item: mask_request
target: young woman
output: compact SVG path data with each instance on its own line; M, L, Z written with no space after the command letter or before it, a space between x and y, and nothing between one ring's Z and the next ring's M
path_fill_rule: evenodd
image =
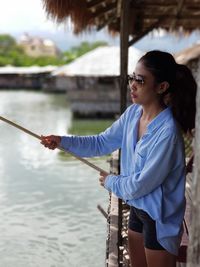
M100 184L130 205L129 229L128 233L129 245L129 251L132 267L176 267L176 258L180 244L182 232L182 225L185 208L185 159L182 132L188 133L195 127L195 111L196 83L189 69L185 66L177 64L171 54L159 51L150 51L139 60L133 73L129 78L131 97L133 103L110 128L98 135L90 136L66 136L62 137L53 135L42 137L42 144L51 149L60 146L80 156L92 157L107 154L121 147L121 175L108 175L104 173L100 173Z

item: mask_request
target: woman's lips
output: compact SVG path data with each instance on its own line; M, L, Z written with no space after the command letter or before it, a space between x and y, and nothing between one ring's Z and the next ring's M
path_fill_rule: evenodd
M134 98L138 98L136 97L138 96L133 93L131 93L131 97Z

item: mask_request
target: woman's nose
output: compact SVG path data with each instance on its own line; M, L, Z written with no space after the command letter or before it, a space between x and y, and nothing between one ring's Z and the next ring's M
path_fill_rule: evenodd
M129 85L131 86L129 86L131 91L136 91L137 89L135 81L134 81Z

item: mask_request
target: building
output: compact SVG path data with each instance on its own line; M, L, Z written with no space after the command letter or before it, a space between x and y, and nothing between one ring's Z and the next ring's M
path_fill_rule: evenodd
M38 66L26 67L22 67L6 66L4 67L0 67L0 89L41 89L43 85L45 79L49 76L51 72L57 68L56 66L48 66L42 67Z
M24 50L26 54L32 57L49 56L55 57L59 55L59 49L58 49L53 41L49 39L43 39L39 37L33 37L28 34L25 34L21 36L18 43Z
M71 63L58 68L52 72L52 77L54 77L54 82L50 83L60 90L65 88L74 116L81 117L112 117L120 113L120 91L119 86L120 64L120 49L116 46L101 46L87 53L75 60ZM133 47L129 47L129 63L128 72L132 73L138 60L143 54L143 52Z

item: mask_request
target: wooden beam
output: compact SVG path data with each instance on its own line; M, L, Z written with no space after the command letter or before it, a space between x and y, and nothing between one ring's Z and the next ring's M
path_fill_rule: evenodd
M104 7L102 7L93 12L92 16L90 17L94 18L102 15L105 13L110 12L114 9L116 9L116 4L114 3L112 3Z
M134 36L132 40L130 40L128 46L129 44L129 48L132 45L147 34L155 28L159 27L159 26L161 23L162 22L167 19L167 16L164 16L162 17L157 21L151 25L144 31L138 35L135 36L135 38Z
M127 85L128 79L127 81L128 63L128 42L129 38L130 16L130 6L131 0L120 0L121 9L119 10L121 11L120 18L120 113L122 114L125 110L127 106ZM121 233L122 225L122 201L120 198L118 203L119 207L118 228L119 226L120 231L118 231L118 266L122 266L120 264L120 260L121 260L123 256L121 250L120 252L120 247L122 244L122 237ZM119 162L120 160L120 155L119 157ZM120 174L120 169L119 172Z
M178 4L168 5L156 4L158 5L148 5L144 4L146 5L136 5L131 7L131 10L134 10L136 13L137 15L137 12L141 12L142 14L146 14L151 15L160 14L160 15L168 9L169 15L173 15L172 14L177 16L177 9ZM184 3L184 4L179 12L179 16L181 14L188 15L188 17L191 13L191 15L196 12L199 13L200 1L198 6L196 3L195 5L191 5ZM180 10L180 5L179 8Z
M122 1L123 0L118 0L117 3L117 17L120 17L121 15Z
M159 4L162 5L160 4L164 5L173 4L175 1L175 3L179 0L174 1L176 0L170 0L172 1L166 0L168 1L155 0L151 1L153 0L145 0L144 2L143 0L143 4L145 1L145 5L148 4L146 5L154 3L152 4ZM141 2L140 3L141 5Z
M174 29L172 28L175 28L177 19L180 17L179 16L181 13L185 0L179 0L177 4L176 17L174 20L172 20L170 27L170 28Z
M130 7L135 8L141 9L155 7L155 8L170 7L177 7L178 3L178 1L175 1L171 3L166 2L162 2L162 4L159 0L159 2L149 2L149 3L145 1L143 4L139 3L138 4L134 4ZM190 1L192 2L188 2L184 4L184 7L194 8L193 7L199 8L199 6L200 2L194 2Z
M134 36L132 40L129 41L128 46L130 46L137 42L139 40L143 37L148 33L158 26L159 24L157 21L156 23L152 25L144 31L139 34Z
M86 7L89 9L102 3L103 2L105 1L102 0L90 0L92 1L87 1Z
M138 6L139 5L143 5L143 9L144 8L154 5L152 6L161 6L165 7L174 5L176 6L181 2L180 0L164 1L156 0L158 1L154 0L153 1L151 0L147 0L143 1L138 1L138 3L132 5ZM185 6L196 6L198 9L199 7L200 2L197 0L187 0L184 5Z
M110 3L116 3L116 0L111 0L107 1L103 0L93 0L88 2L87 1L86 7L89 9L94 9L92 8L97 9L101 4L101 6L105 6L109 4Z
M138 4L137 7L143 9L144 9L144 7L146 8L153 7L157 8L162 7L173 7L177 6L177 3L176 2L172 3L166 3L168 2L159 3L161 2L157 3L152 3L154 2L146 3L145 1L144 5Z
M108 19L104 19L106 20L102 22L97 26L97 31L98 31L107 26L114 22L116 21L114 20L118 20L117 19L115 15L111 15L111 17L110 15Z
M170 14L169 13L168 19L176 19L180 21L181 20L199 20L200 18L200 14L182 14L178 16L178 19L176 15ZM153 13L155 14L144 14L143 19L144 20L155 20L160 18L161 17L163 16L160 16L160 12L159 14Z
M107 225L108 229L108 233L106 245L106 266L109 267L119 267L118 259L119 257L119 251L118 246L119 248L118 239L119 233L121 229L119 229L118 220L119 222L119 202L120 200L112 193L110 193L110 202L108 210L108 221ZM110 173L117 174L119 174L119 167L118 169L119 163L119 155L118 151L116 151L112 153L110 163Z
M101 24L102 21L102 24L105 20L109 20L109 19L112 15L112 17L114 16L117 20L116 15L116 8L115 8L108 10L108 11L98 15L99 16L92 16L92 19L94 19L96 23L96 21L98 22L99 20Z
M199 10L200 3L195 3L197 4L185 4L185 8L188 10L197 10L195 11Z
M128 53L129 41L128 43L129 37L129 32L130 24L129 26L130 16L130 6L131 0L122 0L121 12L120 31L120 98L121 96L120 112L121 114L125 111L127 103L127 81L128 61Z
M185 20L177 20L176 27L171 30L176 30L180 27L181 27L186 30L190 29L194 30L196 30L194 29L199 30L200 20L200 18L194 21L191 19L190 21L189 19ZM160 25L160 27L166 28L167 29L171 29L170 27L169 20L166 20L165 22Z

